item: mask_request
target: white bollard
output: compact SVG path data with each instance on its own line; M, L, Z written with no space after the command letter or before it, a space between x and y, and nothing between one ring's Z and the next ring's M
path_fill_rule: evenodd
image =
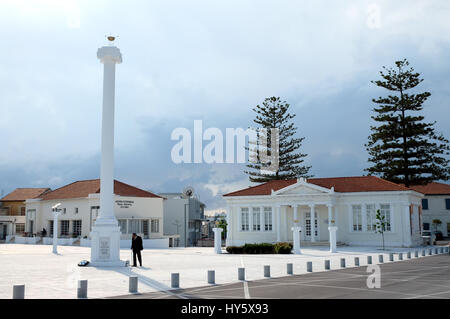
M367 256L367 264L372 264L372 256Z
M307 263L307 272L312 272L313 271L312 267L312 263L313 262L309 261Z
M215 284L215 271L213 270L208 270L207 275L208 283L211 284Z
M240 280L244 281L245 279L245 268L238 268L238 280Z
M79 280L78 283L77 294L77 298L80 299L85 299L87 298L87 294L88 282L87 280Z
M136 276L130 276L129 279L129 292L132 293L137 293L138 291L138 277Z
M287 274L289 275L293 275L293 264L291 263L287 263Z
M341 258L340 260L340 264L341 268L345 268L346 266L346 262L345 258Z
M325 260L324 262L324 266L325 270L330 270L330 260Z
M174 288L179 288L179 273L171 273L171 287Z
M354 260L355 266L360 266L360 261L359 257L355 257Z
M24 299L25 297L25 285L14 285L13 288L13 299Z
M270 276L270 265L264 265L264 277L269 278Z
M384 263L384 256L380 254L378 257L379 263Z

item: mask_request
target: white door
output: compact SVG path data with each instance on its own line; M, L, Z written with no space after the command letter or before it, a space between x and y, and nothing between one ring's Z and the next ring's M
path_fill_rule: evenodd
M311 234L312 230L311 223L311 213L310 211L306 211L304 215L305 216L304 225L304 239L307 240L311 240ZM314 232L315 238L317 241L318 237L318 216L316 211L315 213L315 219Z

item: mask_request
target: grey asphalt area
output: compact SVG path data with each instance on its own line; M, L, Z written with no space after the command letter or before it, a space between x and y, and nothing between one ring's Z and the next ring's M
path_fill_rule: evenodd
M381 272L380 288L367 288L367 277L372 273L367 273L367 266L358 267L277 278L272 278L255 281L248 281L222 285L213 285L195 288L173 290L162 292L157 292L119 296L112 298L165 299L179 298L184 299L260 299L269 298L292 299L319 298L370 299L400 299L429 298L446 299L450 298L450 258L447 254L383 264L379 264Z

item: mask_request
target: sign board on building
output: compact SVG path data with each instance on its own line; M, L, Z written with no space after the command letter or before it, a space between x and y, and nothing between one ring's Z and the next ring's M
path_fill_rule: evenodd
M133 207L134 201L128 200L117 200L115 201L117 205L121 208L130 208L132 205Z

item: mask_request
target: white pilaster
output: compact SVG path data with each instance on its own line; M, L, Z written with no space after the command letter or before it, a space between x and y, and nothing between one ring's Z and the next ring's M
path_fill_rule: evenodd
M404 241L404 246L409 247L413 246L412 245L411 227L410 210L410 204L408 204L410 203L404 204L404 223L405 227L403 227L402 232L403 230L405 240ZM393 212L392 214L393 208L391 204L391 219L393 219Z
M336 234L338 227L334 225L336 225L335 221L333 218L333 211L334 205L332 204L327 204L328 210L328 222L329 238L330 252L332 253L336 253L336 250L337 242Z
M276 213L276 224L277 242L280 242L281 240L281 221L280 210L281 208L278 204L276 207L275 205Z
M226 211L227 216L226 219L227 224L226 241L226 246L231 246L232 244L232 226L233 228L232 221L232 210L231 206L227 206Z
M316 221L315 214L315 204L311 204L309 205L310 209L310 213L311 219L310 217L311 223L311 242L315 242L316 241L315 236L315 225Z

